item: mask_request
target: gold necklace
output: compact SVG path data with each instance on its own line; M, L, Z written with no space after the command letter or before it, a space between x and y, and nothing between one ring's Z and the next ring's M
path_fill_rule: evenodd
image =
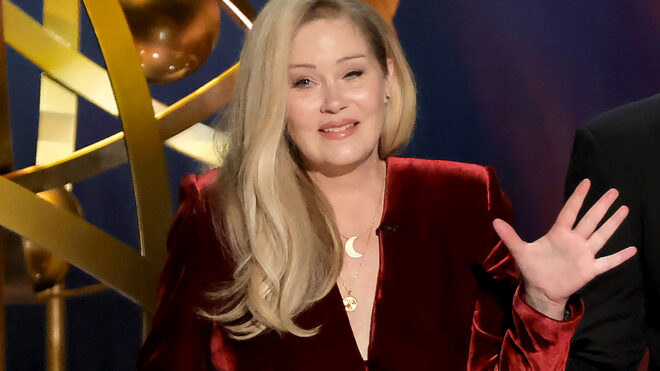
M378 208L377 212L373 219L369 229L364 232L360 234L355 236L347 237L340 233L340 236L346 240L344 246L344 250L347 256L351 258L360 258L364 255L356 250L354 244L357 239L362 237L363 235L371 230L378 214Z
M367 232L371 231L378 215L380 209L380 205L376 207L376 212L373 218L368 230L358 235L350 236L351 237L344 236L340 231L340 236L346 240L344 246L344 250L346 254L351 258L362 258L363 254L356 250L354 245L355 241ZM382 204L383 193L384 189L384 182L380 192L381 195L380 204ZM367 247L368 245L369 238L367 241Z
M378 206L374 217L367 231L368 232L365 251L364 254L359 255L360 260L356 271L351 280L350 288L346 283L341 274L339 275L347 295L343 298L343 302L346 312L352 312L356 310L358 306L358 302L356 298L351 295L359 277L359 274L362 266L363 260L367 253L369 248L369 244L371 235L375 222L380 210L380 206ZM381 189L381 196L379 205L382 205L384 196L383 194L384 188L384 183ZM351 256L348 251L348 240L345 249L346 253ZM358 237L350 237L356 239ZM350 247L352 248L352 243Z
M346 292L346 296L343 298L343 302L346 312L352 312L356 310L358 305L357 299L353 296L351 296L352 293L359 276L364 257L367 254L368 250L371 233L369 233L367 237L367 246L365 250L364 254L361 255L357 270L353 276L351 280L350 288L348 286L343 278L340 273L340 277L343 286ZM368 231L369 232L373 229L373 220Z

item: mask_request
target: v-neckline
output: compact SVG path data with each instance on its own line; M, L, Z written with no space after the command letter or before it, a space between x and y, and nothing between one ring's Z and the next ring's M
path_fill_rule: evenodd
M375 328L375 319L377 311L377 299L381 290L381 279L383 268L383 246L379 238L379 263L378 272L376 278L376 287L374 293L369 326L369 341L367 347L367 359L362 358L362 354L360 351L357 340L352 327L349 316L342 303L343 297L338 285L335 285L333 289L334 301L340 308L342 315L342 320L348 333L352 340L352 346L351 347L359 359L363 361L365 364L370 360L374 340Z
M377 305L378 299L382 290L382 278L384 267L385 257L381 233L378 232L379 259L378 270L376 278L376 286L374 294L369 327L369 342L367 346L367 360L362 357L350 320L342 302L344 300L339 287L336 283L333 289L335 298L334 302L341 307L341 311L343 314L343 321L349 332L352 342L353 351L357 354L358 358L366 365L372 357L371 355L375 337L376 324L375 321L377 313ZM389 158L386 161L386 169L383 202L383 209L379 223L376 231L380 231L387 214L388 208L388 181L390 174L390 163Z

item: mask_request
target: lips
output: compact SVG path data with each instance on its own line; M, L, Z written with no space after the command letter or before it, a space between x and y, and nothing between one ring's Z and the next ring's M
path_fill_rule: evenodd
M341 140L349 137L353 135L358 129L360 122L354 119L347 118L339 121L334 121L328 122L321 126L318 130L321 136L326 139L333 140Z
M332 133L345 131L351 127L355 126L359 123L356 122L355 123L346 125L339 127L333 127L325 129L318 129L321 131L327 133Z
M336 133L345 131L359 124L357 120L347 118L340 121L339 122L333 121L326 123L319 128L319 131L325 133Z

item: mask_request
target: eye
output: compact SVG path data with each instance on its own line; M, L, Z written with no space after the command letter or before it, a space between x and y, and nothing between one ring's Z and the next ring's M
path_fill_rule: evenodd
M310 87L311 87L312 81L308 78L301 78L297 80L296 80L293 85L295 88L302 89L306 89Z
M362 76L364 72L361 70L355 70L348 72L345 76L345 78L351 79L356 78Z

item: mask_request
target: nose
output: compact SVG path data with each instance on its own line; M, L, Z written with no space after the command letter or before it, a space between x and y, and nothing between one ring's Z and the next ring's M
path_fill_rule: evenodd
M322 104L320 109L322 113L337 113L346 107L345 100L341 91L340 87L336 86L336 84L326 84L323 91L324 96Z

